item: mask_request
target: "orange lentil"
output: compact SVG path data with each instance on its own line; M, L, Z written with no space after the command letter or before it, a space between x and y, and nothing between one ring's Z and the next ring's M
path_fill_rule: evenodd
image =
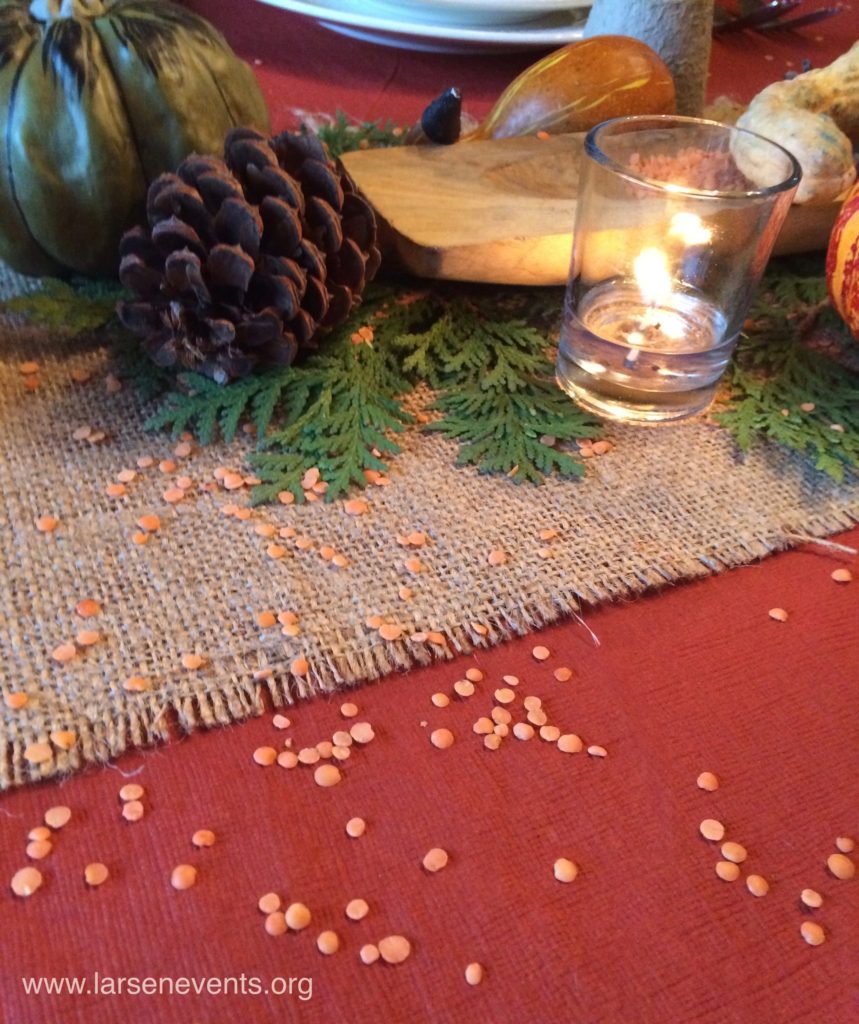
M137 519L137 525L143 530L149 532L154 532L160 529L161 523L160 517L155 514L146 514Z
M183 490L187 490L193 487L193 479L185 474L177 477L175 482L177 487Z
M344 502L344 510L348 515L355 516L365 515L369 510L369 505L367 502L360 499L351 499Z
M740 875L740 869L737 864L731 861L718 861L715 868L716 874L722 880L728 882L736 881Z
M467 698L473 695L475 691L475 686L471 681L463 679L455 682L453 688L457 695L463 698Z
M572 677L573 673L571 669L567 667L560 667L554 670L553 675L556 680L562 682L569 681Z
M98 643L102 636L96 630L80 630L76 636L76 643L81 646L91 646Z
M162 497L167 503L176 504L183 500L185 496L185 492L180 487L175 487L164 490Z
M351 726L349 732L355 742L363 745L370 742L375 738L375 734L371 724L367 722L358 722Z
M50 828L62 828L69 824L72 819L72 808L68 807L64 804L57 804L56 807L49 807L45 812L45 824Z
M541 661L547 660L550 656L550 650L544 646L538 645L532 649L532 655L536 660Z
M123 688L129 692L143 692L149 689L150 687L149 681L144 677L138 676L133 676L124 681Z
M484 747L491 750L497 750L500 746L502 742L502 738L499 734L493 733L484 736Z
M84 870L84 877L86 884L92 887L97 887L103 884L109 878L109 870L106 865L100 862L92 862L87 864Z
M441 646L446 645L447 641L445 636L441 632L435 631L428 631L425 638L431 643Z
M587 753L593 757L603 758L608 756L608 752L604 746L593 744L587 747Z
M515 693L512 689L504 688L495 689L493 696L498 703L503 705L512 703L515 699Z
M842 583L847 583L853 580L852 574L850 570L846 568L837 568L831 572L831 577L835 582Z
M290 505L294 503L295 497L291 491L285 490L278 493L277 498L280 503L286 505Z
M555 743L560 737L560 730L558 727L544 724L539 729L540 738L545 741Z
M786 622L789 616L787 611L781 608L776 607L769 610L768 614L771 619L781 622Z
M51 853L53 846L51 842L47 840L35 840L28 843L25 850L27 857L34 860L40 860L45 858Z
M535 726L540 727L545 726L548 720L546 713L542 709L538 708L533 710L529 710L526 716L528 722Z
M403 631L400 625L392 623L383 623L379 628L378 632L382 639L389 641L395 641L401 637Z
M18 369L22 375L30 375L38 372L40 368L39 362L34 361L29 361L19 364Z
M246 521L250 519L252 515L252 509L248 507L243 507L236 510L235 517L241 521Z
M261 766L267 767L274 764L277 756L277 752L274 748L267 746L262 746L255 749L252 756L255 763Z
M257 626L261 628L268 628L272 627L276 624L277 620L273 611L269 610L261 611L257 616L256 621Z
M502 549L494 549L488 553L488 561L490 565L496 566L506 564L508 556Z
M400 599L405 601L409 601L413 598L414 594L413 590L408 587L400 587L398 591L398 595Z
M158 465L158 468L161 473L166 475L174 473L177 468L177 464L172 460L161 460Z
M324 788L329 788L335 786L343 779L340 771L334 764L322 764L315 769L314 774L314 780L317 785Z
M552 528L548 528L540 530L539 534L539 538L544 541L548 541L554 539L558 536L558 531Z
M833 876L840 880L847 880L853 878L855 874L855 865L851 859L843 853L839 852L830 855L827 859L827 867Z
M136 460L136 464L139 469L145 469L149 468L154 465L154 458L151 456L141 456Z
M13 710L17 710L26 706L30 700L26 693L19 691L13 691L8 693L4 697L4 704L9 708Z
M180 891L189 889L195 885L197 880L197 870L194 866L187 864L180 864L175 867L171 873L170 881L173 888Z
M374 963L379 959L380 955L378 947L376 945L368 943L362 946L359 953L359 956L362 962L366 965L370 965Z
M267 915L277 912L282 908L282 901L280 896L274 892L269 892L264 894L259 898L257 906L260 911Z
M366 822L361 817L353 817L348 820L345 827L348 835L352 838L358 838L364 835L366 828Z
M77 604L75 610L77 615L82 618L88 618L100 614L101 610L101 605L96 601L92 599L82 599Z
M418 574L424 571L425 567L419 558L408 558L404 564L406 570L413 574Z
M319 554L323 559L328 561L332 560L336 553L335 549L329 545L324 545L319 549Z
M474 723L472 727L473 732L479 735L486 735L491 733L494 728L494 723L490 718L484 717L479 717Z
M38 376L29 376L24 378L23 382L25 389L31 392L37 390L40 385L40 380Z
M510 686L516 687L519 683L519 679L514 675L508 675L502 675L502 681L506 683L509 687Z
M192 450L192 445L187 441L181 441L174 449L174 455L179 458L184 458L190 455Z
M513 732L515 737L520 740L526 741L532 739L535 734L534 728L529 724L521 722L517 722L513 727Z
M512 713L504 707L496 706L491 710L491 720L496 724L510 724L512 720Z
M800 930L802 937L807 944L814 946L820 945L824 942L826 937L825 932L822 926L816 922L810 921L804 921L800 926Z
M474 667L467 669L465 675L466 679L472 682L481 682L484 678L484 674L479 668Z
M409 956L411 952L411 944L405 937L398 935L393 935L384 937L378 944L379 951L382 958L386 963L397 964L404 962Z
M318 742L315 746L321 758L325 759L329 759L332 757L333 747L333 742L326 740Z
M300 550L310 550L313 546L313 540L309 537L305 535L299 535L295 541L295 546Z
M43 882L43 877L40 871L33 867L25 867L18 870L13 876L10 883L12 891L16 896L23 897L28 897L37 891L41 886Z
M348 559L341 553L337 553L339 554L335 554L331 560L332 565L338 568L344 568L348 566Z
M267 546L266 550L266 554L273 559L277 560L283 558L287 553L285 548L280 545L272 544Z
M430 736L430 740L432 745L440 749L448 749L454 744L454 735L449 729L441 728L433 731Z
M719 779L714 773L707 771L700 773L696 781L698 788L710 792L717 790L719 787Z
M807 888L802 890L800 897L801 902L807 907L811 909L817 909L821 907L823 903L823 897L813 889Z
M291 930L296 931L302 930L309 925L311 918L311 912L304 904L296 902L289 905L285 913L285 919L288 926Z
M269 523L259 523L254 525L254 531L257 535L268 538L274 537L278 529L273 525Z
M181 662L184 668L192 671L200 668L204 663L204 659L201 655L194 653L189 653L182 655Z
M92 427L88 425L83 425L73 430L72 435L73 439L78 440L86 440L92 432Z
M346 761L351 755L351 751L349 746L337 745L332 746L332 756L339 761Z
M842 853L851 853L855 848L855 842L851 837L843 836L836 837L835 843L838 850Z
M127 821L132 822L136 822L142 819L145 813L143 804L138 800L131 800L124 803L121 812L123 818Z
M37 742L26 745L24 752L24 758L31 764L40 764L51 760L53 756L53 752L49 744L44 742Z
M51 533L59 526L59 520L53 516L47 515L42 515L36 521L36 529L40 532Z
M447 707L449 705L450 701L449 697L445 694L438 691L431 696L431 700L434 706L441 708Z
M488 633L488 627L483 624L474 622L470 624L474 632L481 636L486 636Z
M74 644L70 642L66 642L53 649L52 654L52 658L60 663L64 663L69 661L76 657L77 650Z
M575 734L565 734L560 736L557 742L558 749L564 753L577 753L582 751L584 745L581 739Z
M140 800L145 791L142 785L134 783L129 783L122 786L119 791L119 797L124 802L135 800Z
M347 702L340 705L340 715L346 718L350 718L355 717L358 713L358 707L353 703Z
M117 480L121 483L127 484L131 482L136 478L137 474L135 470L128 468L124 468L117 473Z
M285 916L282 911L277 910L268 914L265 919L264 926L266 933L272 937L276 937L285 934L287 930Z
M120 497L127 494L127 487L122 483L109 483L105 489L106 495L110 497Z
M310 467L304 474L301 481L302 488L306 490L311 488L320 480L320 470L316 467Z
M90 432L86 439L89 443L94 444L99 443L105 439L107 435L104 431L99 430Z
M149 540L150 534L143 532L136 532L132 534L132 539L133 543L139 546L147 544Z
M746 884L749 891L752 895L759 898L765 895L769 892L769 884L764 877L756 874L752 874L747 877Z
M277 757L277 763L281 768L291 769L296 767L299 762L298 756L292 751L288 750L284 750L279 753Z
M223 475L221 482L224 488L228 490L236 490L244 486L244 479L242 475L234 472L228 472Z
M292 661L290 668L292 673L297 676L306 676L309 671L309 665L307 661L303 656L299 656Z

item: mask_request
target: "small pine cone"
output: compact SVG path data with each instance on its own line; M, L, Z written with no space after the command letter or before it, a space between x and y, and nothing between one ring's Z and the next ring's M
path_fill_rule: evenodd
M158 365L196 371L222 384L267 366L291 364L298 353L317 346L319 337L342 322L359 302L365 286L380 266L374 213L356 192L346 173L332 162L324 145L312 135L284 133L269 140L252 129L232 130L226 137L224 159L190 155L173 174L163 174L150 185L147 201L147 227L134 227L120 240L120 279L137 297L117 307L122 323L141 337L144 348Z

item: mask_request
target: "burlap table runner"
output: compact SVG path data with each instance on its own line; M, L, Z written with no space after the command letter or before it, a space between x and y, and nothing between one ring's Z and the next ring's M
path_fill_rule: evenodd
M850 526L859 516L859 484L836 486L803 462L770 446L741 459L726 432L700 423L663 430L615 428L613 452L590 462L586 480L521 486L454 467L455 447L437 437L408 432L388 486L370 489L368 515L347 516L342 502L257 509L247 522L222 514L224 504L247 504L247 493L201 490L219 465L241 466L245 445L213 445L176 461L195 484L175 507L161 497L172 480L155 467L140 471L124 497L110 498L104 488L142 455L173 459L174 442L142 431L146 411L130 387L113 394L106 387L107 353L90 342L70 342L41 330L7 323L0 336L2 574L0 578L0 657L3 698L20 691L30 698L23 708L2 707L0 787L68 770L162 736L175 718L183 728L227 722L262 710L266 689L276 703L324 692L528 631L590 603L635 594L650 587L723 570L789 545L796 532L820 536ZM284 540L285 558L270 558L258 525L291 526L312 545L304 549ZM102 638L65 664L51 657L55 648L91 626ZM300 636L258 627L255 616L264 609L297 613ZM155 512L164 525L144 546L131 541L140 515ZM403 638L385 642L366 620L377 615L403 626ZM39 388L28 392L18 365L27 359L40 362ZM83 623L74 610L82 597L100 601L103 613ZM73 439L74 429L86 424L107 434L99 445ZM424 530L430 539L420 550L404 548L396 536ZM46 743L51 756L34 765L24 755L30 743ZM347 557L348 565L340 570L319 555L326 544ZM76 742L67 752L50 740L56 730L75 732ZM130 694L122 686L132 675L146 678L152 690ZM192 652L205 657L200 670L183 669L181 656ZM61 524L50 534L35 527L40 515L53 515ZM489 564L493 548L507 552L506 564ZM425 569L412 575L404 563L416 555ZM301 656L309 663L306 676L290 671ZM88 383L74 382L74 370L92 371ZM420 637L429 631L443 634L444 644Z

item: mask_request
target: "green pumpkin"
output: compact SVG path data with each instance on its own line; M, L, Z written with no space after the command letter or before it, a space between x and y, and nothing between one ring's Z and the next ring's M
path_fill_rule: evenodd
M140 219L149 182L162 171L174 169L189 152L221 154L225 132L239 124L269 130L266 106L251 68L237 58L221 35L204 18L165 0L0 0L0 108L4 113L0 153L0 258L24 274L115 274L121 232Z

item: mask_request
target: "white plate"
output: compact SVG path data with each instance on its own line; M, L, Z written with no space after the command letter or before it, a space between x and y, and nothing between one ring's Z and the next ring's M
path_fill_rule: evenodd
M367 12L367 3L356 0L261 0L270 5L315 18L325 27L344 34L390 46L412 49L448 52L492 52L500 50L550 49L560 47L581 38L586 11L583 7L552 13L523 24L480 26L428 22L410 18L401 10L398 18Z
M549 14L574 8L591 6L592 0L483 0L362 0L361 7L364 13L398 21L443 24L447 27L455 25L492 28L518 22L533 21ZM358 9L350 0L340 0L339 7Z

